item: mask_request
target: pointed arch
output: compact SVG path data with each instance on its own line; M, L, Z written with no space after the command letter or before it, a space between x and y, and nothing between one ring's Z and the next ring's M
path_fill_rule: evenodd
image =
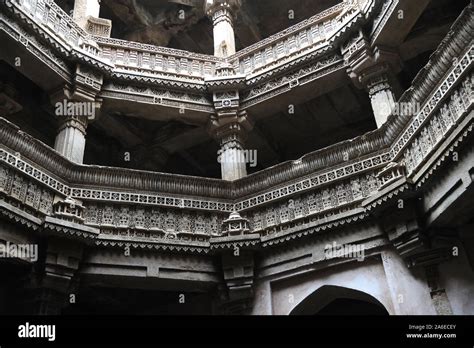
M364 292L349 288L339 286L325 285L316 290L300 302L290 313L290 315L314 315L316 314L336 301L343 300L353 300L354 303L365 303L369 306L376 306L381 314L389 315L389 312L381 302L374 297ZM348 314L350 314L351 309L348 307Z

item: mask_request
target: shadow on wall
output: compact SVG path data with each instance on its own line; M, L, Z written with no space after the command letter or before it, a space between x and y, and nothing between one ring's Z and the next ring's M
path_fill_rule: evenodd
M310 295L294 308L290 315L390 315L385 308L377 299L370 295L363 292L347 288L336 286L323 286Z

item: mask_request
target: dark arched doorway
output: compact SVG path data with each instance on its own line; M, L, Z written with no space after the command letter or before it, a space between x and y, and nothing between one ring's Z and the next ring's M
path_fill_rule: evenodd
M385 307L375 298L367 293L347 288L336 286L323 286L306 298L294 308L290 315L322 315L326 316L335 315L390 315Z

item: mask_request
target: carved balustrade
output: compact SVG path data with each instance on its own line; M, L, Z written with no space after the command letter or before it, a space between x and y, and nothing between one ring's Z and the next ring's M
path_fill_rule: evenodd
M100 37L93 37L101 49L100 56L115 66L114 74L119 77L124 74L134 75L135 74L142 78L153 78L165 80L170 80L169 82L196 84L194 88L204 90L204 78L215 76L216 66L220 59L212 56L202 54L198 54L185 51L133 42L116 39Z
M170 86L201 91L207 90L205 80L215 76L217 65L225 60L212 56L116 39L108 38L99 19L90 23L92 27L89 33L84 30L52 0L3 0L7 7L12 9L12 13L37 31L62 53L75 59L84 60L92 64L117 78L127 80L154 83L158 86ZM250 79L254 75L266 71L271 74L295 67L293 59L298 58L298 62L306 62L327 51L330 43L345 33L352 24L369 16L378 0L361 0L357 2L343 2L284 31L268 38L237 53L228 59L238 73L246 76Z
M118 169L77 166L79 171L56 165L59 173L70 173L67 181L41 167L49 148L42 144L44 152L36 164L14 150L21 149L21 144L33 140L8 123L3 122L0 134L2 138L0 182L0 189L5 202L30 213L37 218L54 214L53 208L56 200L70 198L84 203L84 225L99 228L104 239L112 243L118 241L168 243L190 243L195 247L205 248L210 238L221 236L222 223L232 212L237 211L250 221L250 230L268 240L264 245L271 245L288 234L304 234L305 228L312 226L316 230L363 219L368 216L361 203L375 194L392 179L404 175L403 171L383 170L387 165L399 159L401 164L406 166L408 179L415 174L417 166L463 124L462 138L472 129L472 109L474 98L472 87L473 75L468 73L472 67L473 49L472 45L456 66L439 84L439 90L444 90L446 95L440 96L436 90L425 103L430 109L423 109L407 126L400 136L403 146L397 142L385 151L347 165L323 170L305 178L284 183L277 188L267 191L249 187L247 197L235 196L235 186L241 184L201 178L176 177L159 174L142 175L122 169L118 175ZM153 185L174 194L162 194L149 192ZM169 182L165 184L158 184L160 177ZM390 177L380 177L379 173L390 173ZM302 163L292 162L296 169ZM115 184L122 189L109 189ZM53 150L49 150L54 161ZM276 167L272 175L281 168Z

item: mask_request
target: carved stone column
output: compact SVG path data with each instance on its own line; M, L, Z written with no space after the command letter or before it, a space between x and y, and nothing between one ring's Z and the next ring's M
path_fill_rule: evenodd
M58 130L55 142L55 150L73 162L83 164L84 153L86 140L85 140L88 123L98 119L103 100L97 96L101 89L103 78L101 74L87 67L78 64L76 68L76 72L74 80L71 85L67 84L57 90L50 93L50 99L54 109L54 113L58 121Z
M82 28L86 28L87 20L88 16L98 18L100 11L100 0L75 0L74 5L73 18Z
M59 119L59 127L55 142L55 150L70 160L76 163L82 164L85 150L85 141L88 118L83 116L66 116Z
M219 141L220 145L220 149L218 152L218 161L221 165L222 180L234 181L244 177L247 175L247 170L246 166L247 162L247 155L244 146L248 131L252 128L246 113L241 113L229 119L219 119L219 117L213 117L211 120L211 132L213 137Z
M380 128L387 120L396 104L396 92L399 88L395 75L401 68L401 61L399 55L393 50L387 48L371 47L369 41L361 31L340 48L345 59L348 63L348 73L356 87L367 90L369 94L377 127Z
M80 26L85 29L87 25L87 21L88 17L93 17L98 18L100 11L100 0L75 0L74 5L73 17L76 22Z
M241 0L206 0L205 5L205 11L213 22L214 52L214 56L225 58L236 53L236 48L233 22L235 14L236 14L241 4Z
M439 276L439 265L451 258L452 243L444 238L437 238L435 231L427 231L423 226L422 219L419 215L416 203L417 199L408 195L400 199L395 206L389 206L378 212L382 227L391 243L410 269L423 269L433 305L438 315L449 315L453 314L452 308Z
M245 133L240 124L236 123L232 123L221 128L216 132L216 136L220 141L220 149L218 153L218 160L221 165L222 179L232 181L245 177L247 173L244 149Z
M380 128L387 120L395 106L396 98L391 86L388 75L383 74L373 78L369 80L367 86L377 127Z
M430 290L430 294L436 311L438 315L453 315L453 311L445 289L440 285L439 272L438 265L434 264L429 266L425 268L428 285Z
M218 153L218 160L221 165L222 179L232 181L239 179L247 175L246 164L249 152L246 152L244 145L249 131L253 128L253 124L250 118L245 111L240 111L240 96L239 89L245 84L245 76L238 75L229 64L224 63L216 67L216 76L206 80L209 91L213 93L213 98L215 114L210 116L209 129L209 133L220 143L220 149Z

